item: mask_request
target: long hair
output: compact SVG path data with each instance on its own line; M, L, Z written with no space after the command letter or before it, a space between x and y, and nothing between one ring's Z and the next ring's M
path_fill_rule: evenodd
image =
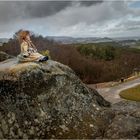
M31 35L30 31L26 30L21 30L19 31L17 37L18 35L18 39L20 44L24 41L25 41L27 42L28 45L28 46L33 48L37 50L36 46L32 43L32 41L30 41L30 42L26 41L26 38L27 35Z
M27 30L21 30L18 34L18 39L20 44L25 40L27 35L30 35L30 32Z

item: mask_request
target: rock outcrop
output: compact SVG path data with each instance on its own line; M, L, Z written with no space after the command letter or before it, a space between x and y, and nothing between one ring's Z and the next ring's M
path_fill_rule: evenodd
M7 53L0 51L0 62L10 58L12 58L12 56L7 54Z
M99 131L98 125L94 123L96 123L96 116L101 110L103 106L110 106L109 102L105 101L96 91L88 89L75 74L70 68L64 65L54 61L50 60L46 62L42 63L38 63L32 62L17 64L16 58L13 59L9 59L0 63L0 103L0 113L1 121L0 138L93 138L101 135Z
M110 107L110 103L105 100L102 96L100 96L96 90L90 89L84 84L82 82L69 67L55 61L50 60L46 62L40 63L31 62L18 64L16 58L12 58L4 61L0 63L0 121L0 138L59 138L118 138L135 138L139 137L138 133L139 131L140 117L139 104L135 103L129 107L129 104L125 105L125 103L113 105L113 107ZM130 130L128 127L126 130L127 124L130 126ZM134 116L134 110L136 111Z
M140 139L140 102L132 101L122 101L115 104L113 104L111 108L101 112L101 113L99 117L102 122L105 122L101 124L103 126L107 128L103 129L104 133L103 134L103 138L116 139Z

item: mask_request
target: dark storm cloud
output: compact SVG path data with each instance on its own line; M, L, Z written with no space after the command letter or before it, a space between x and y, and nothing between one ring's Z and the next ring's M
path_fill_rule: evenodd
M87 0L80 1L82 0L64 1L31 1L28 0L24 1L0 1L0 37L9 35L9 33L12 34L16 31L20 29L28 29L46 35L46 34L51 35L55 35L84 36L93 36L99 35L97 36L110 35L118 35L125 34L129 34L125 31L131 30L135 32L134 29L139 28L140 14L140 8L130 7L129 5L134 2L126 0L112 1L114 0L100 0L96 1L92 0Z
M32 23L32 22L36 20L37 24L37 25L42 26L41 28L44 26L46 21L43 23L41 23L39 24L40 19L43 18L52 17L62 11L65 13L65 9L72 7L77 4L79 4L80 5L76 8L83 6L85 6L85 7L99 3L101 2L97 1L82 1L76 0L78 1L0 1L0 34L3 34L5 31L8 35L9 30L15 30L16 28L28 26L29 29L29 22L33 24L35 25L36 23ZM72 16L71 18L73 18Z
M11 20L13 20L15 18L21 18L25 17L27 18L42 17L49 16L54 14L62 10L71 5L71 2L69 1L0 1L0 21L5 22Z
M16 16L18 16L18 11L17 13L18 10L18 6L17 8L15 2L9 2L11 1L3 2L5 1L0 1L0 23L4 23L9 21L10 20L15 19Z
M72 2L74 4L78 3L83 6L90 6L94 4L98 4L102 2L101 0L97 1L34 1L26 2L25 7L26 7L25 10L25 14L29 16L30 17L43 17L50 16L57 13L62 10L63 10L68 7L72 6ZM22 4L23 6L23 3Z
M80 4L84 6L90 6L94 4L99 4L103 2L103 0L94 1L90 1L86 0L88 1L80 1Z
M5 22L10 20L14 20L14 18L28 18L45 17L50 16L55 14L68 7L72 6L72 2L74 4L78 3L83 6L90 6L94 4L98 4L102 2L101 0L97 1L81 1L77 0L79 1L0 1L0 22Z
M32 2L28 2L26 3L25 14L26 14L31 17L44 17L52 15L64 9L69 6L71 6L71 2L69 1L30 1Z

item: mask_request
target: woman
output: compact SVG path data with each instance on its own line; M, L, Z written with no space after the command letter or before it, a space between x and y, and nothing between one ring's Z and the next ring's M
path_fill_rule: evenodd
M21 53L18 55L18 57L19 62L25 62L34 61L41 62L46 61L48 60L48 56L43 56L42 54L38 53L36 48L34 44L32 42L30 38L30 32L28 31L20 31L18 38L19 38L20 45L21 49Z

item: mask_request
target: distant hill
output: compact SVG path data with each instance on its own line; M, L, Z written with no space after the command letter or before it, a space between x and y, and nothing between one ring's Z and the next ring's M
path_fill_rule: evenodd
M133 43L132 44L138 40L140 40L140 37L118 37L114 38L104 37L77 37L61 36L47 36L48 39L51 39L57 42L64 44L68 44L79 43L83 43L83 44L87 43L91 43L106 42L119 42L125 44L123 45L129 44Z
M62 36L47 36L46 38L50 40L53 40L60 43L65 44L81 43L85 44L86 43L92 43L107 42L119 42L124 45L130 44L134 44L136 41L140 40L140 37L118 37L114 38L106 37L78 37ZM7 38L0 38L0 47L4 42L8 42L9 39Z
M90 43L105 42L110 42L114 41L110 38L106 37L102 38L96 37L73 37L59 36L47 36L48 39L51 39L55 41L59 42L63 44L67 44L78 43Z
M119 37L111 38L114 40L119 41L132 40L136 40L134 41L140 40L140 37L136 36L132 36L134 37Z

